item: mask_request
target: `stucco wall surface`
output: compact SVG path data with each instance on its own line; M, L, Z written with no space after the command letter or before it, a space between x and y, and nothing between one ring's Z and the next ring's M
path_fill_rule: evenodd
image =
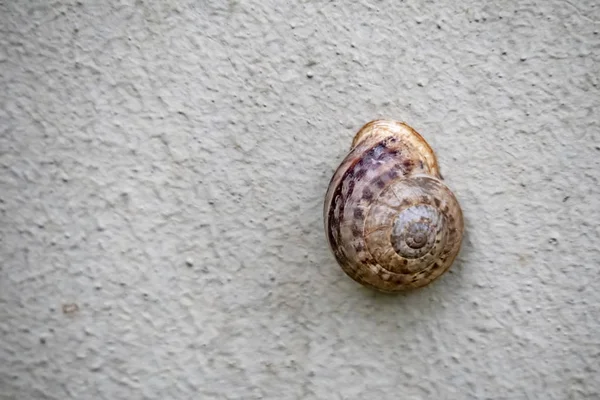
M597 1L322 1L0 1L0 399L600 399L600 85L600 6ZM425 136L437 153L444 176L463 206L467 232L459 258L449 273L425 289L394 297L362 288L344 275L326 245L321 206L330 176L348 150L352 136L366 122L379 116L404 120Z

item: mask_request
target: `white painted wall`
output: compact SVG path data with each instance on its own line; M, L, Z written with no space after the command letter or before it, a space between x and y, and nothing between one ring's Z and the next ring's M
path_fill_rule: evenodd
M600 6L597 1L314 1L12 1L0 2L0 259L0 399L599 399L600 395L600 227L600 89ZM461 254L451 272L428 288L405 295L385 296L359 287L341 272L325 244L321 207L328 181L361 125L380 116L405 120L423 134L438 153L444 175L463 205L468 231Z

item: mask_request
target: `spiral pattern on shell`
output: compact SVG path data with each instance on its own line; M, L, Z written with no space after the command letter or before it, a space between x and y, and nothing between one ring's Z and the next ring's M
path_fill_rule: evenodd
M331 180L325 200L324 219L329 244L338 262L346 274L361 284L388 292L394 292L426 285L442 275L452 264L460 249L464 227L461 208L455 196L442 181L436 159L432 149L419 134L407 125L396 121L378 120L367 124L356 134L351 150L339 167Z

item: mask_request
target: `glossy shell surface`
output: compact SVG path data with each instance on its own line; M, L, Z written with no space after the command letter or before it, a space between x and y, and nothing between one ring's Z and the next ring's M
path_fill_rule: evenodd
M350 151L336 171L329 185L324 204L324 217L327 239L337 261L347 275L361 284L386 292L394 292L425 286L448 270L460 250L464 228L462 211L455 195L442 181L434 152L421 135L404 123L388 120L376 120L367 124L356 134Z

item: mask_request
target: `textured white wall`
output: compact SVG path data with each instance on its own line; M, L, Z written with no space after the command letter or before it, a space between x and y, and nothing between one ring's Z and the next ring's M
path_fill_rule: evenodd
M600 395L600 185L600 6L596 0L558 1L439 2L410 0L312 1L57 1L1 1L0 224L0 399L598 399ZM426 289L399 296L381 295L358 286L341 272L325 244L321 206L328 181L361 125L377 116L404 120L420 131L437 151L446 179L463 204L468 232L461 254L450 273Z

